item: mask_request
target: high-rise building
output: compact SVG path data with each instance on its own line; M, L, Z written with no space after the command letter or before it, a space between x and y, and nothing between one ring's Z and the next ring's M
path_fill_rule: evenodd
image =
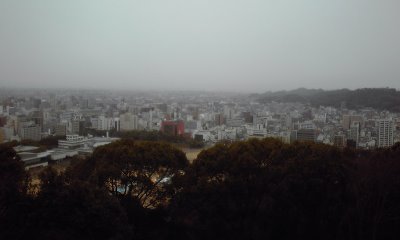
M21 127L20 132L20 136L22 140L26 140L28 139L32 140L37 141L41 140L41 126L36 124L29 124Z
M296 136L296 140L299 141L308 141L315 142L317 138L317 134L316 130L312 129L300 129L295 132L297 132Z
M65 123L59 123L61 124L57 124L55 127L55 135L58 136L66 136L67 132L67 124Z
M356 115L345 115L343 116L342 125L345 130L349 130L352 125L354 122L358 122L360 124L360 128L362 128L364 125L364 120L362 116Z
M360 128L360 123L358 122L353 122L351 125L349 130L348 131L348 139L353 140L356 144L357 147L359 142Z
M71 133L74 134L83 135L84 125L84 121L78 120L72 120L71 123L72 127L71 128Z
M223 114L219 113L215 115L215 124L218 125L223 125L224 123L224 118Z
M137 115L135 115L129 112L128 112L124 114L121 114L119 118L120 130L123 131L136 130L138 127L138 119Z
M97 120L97 130L110 130L115 127L114 126L113 118L111 118L103 116L99 116Z
M230 105L225 105L224 108L224 118L228 119L232 119L234 116L234 110L232 106Z
M41 111L34 111L31 116L30 119L34 121L37 126L38 124L41 128L42 131L43 129L42 130L43 124L43 112Z
M184 128L185 130L184 122L181 120L176 120L174 121L162 121L161 126L161 131L170 135L178 136L184 134Z
M378 135L378 147L389 147L393 145L394 143L394 122L391 120L386 119L382 119L377 121Z
M253 123L253 114L252 116L251 112L245 111L247 112L242 112L242 116L244 119L245 123L251 123L249 124Z

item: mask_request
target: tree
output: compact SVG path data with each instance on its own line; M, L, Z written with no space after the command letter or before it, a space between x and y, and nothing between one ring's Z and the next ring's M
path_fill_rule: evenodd
M155 208L166 203L170 197L169 188L169 183L172 177L182 174L188 163L184 153L168 144L156 142L141 142L129 140L121 140L98 148L94 151L93 155L85 161L76 165L70 169L69 174L78 178L85 179L95 182L100 187L104 187L115 196L132 196L136 198L144 208Z
M20 223L23 219L24 207L27 198L26 194L29 181L28 174L25 172L23 164L20 160L19 156L16 153L9 145L0 145L0 237L8 238L12 238L20 225Z
M273 139L266 139L226 144L219 144L212 148L203 151L189 168L184 176L174 179L174 185L176 193L171 206L171 211L174 215L174 220L187 227L188 235L196 239L263 239L267 238L278 239L310 238L315 239L335 239L338 225L341 221L345 209L343 201L346 197L347 175L347 163L339 150L332 147L307 143L297 143L293 145L288 145Z
M391 148L385 149L380 149L368 152L360 152L358 158L354 158L355 168L351 175L351 181L350 190L352 197L348 205L349 210L346 215L346 219L344 231L354 239L397 239L400 235L400 160L400 143Z
M33 201L33 205L32 209L27 217L25 230L21 238L42 239L126 239L132 236L132 230L128 224L126 215L118 200L103 190L87 182L77 181L68 181L63 174L59 174L53 168L47 168L40 175L41 184L39 193Z

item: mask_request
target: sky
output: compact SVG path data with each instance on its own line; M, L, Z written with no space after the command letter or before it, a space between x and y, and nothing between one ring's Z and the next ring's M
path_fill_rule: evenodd
M116 0L0 0L0 87L71 88L95 88L135 90L194 90L248 92L262 92L297 88L301 87L331 89L345 88L384 87L400 88L400 0Z

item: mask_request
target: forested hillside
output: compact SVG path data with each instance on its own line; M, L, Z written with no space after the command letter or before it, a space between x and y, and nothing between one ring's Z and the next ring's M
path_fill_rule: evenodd
M347 108L354 109L358 109L368 107L380 110L386 110L394 112L400 112L400 92L395 89L383 88L367 88L363 89L351 90L346 89L327 91L319 89L320 90L310 89L299 89L291 91L269 92L260 95L252 96L263 102L269 102L273 101L280 102L295 102L308 103L314 106L327 106L340 107L342 103L345 103Z

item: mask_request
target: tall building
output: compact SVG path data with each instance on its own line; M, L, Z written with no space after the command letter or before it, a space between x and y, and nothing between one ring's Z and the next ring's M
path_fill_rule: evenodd
M112 128L117 131L120 131L120 119L118 118L113 118L113 124Z
M349 130L348 131L348 139L353 140L356 144L357 147L359 142L360 128L360 123L358 122L353 122L351 125Z
M378 147L389 147L393 145L394 143L394 122L391 120L386 119L382 119L377 121L378 135Z
M40 126L41 128L42 131L44 129L42 129L44 121L43 118L43 112L41 111L34 111L31 116L30 119L34 121L35 123L36 124Z
M249 123L249 124L253 123L253 116L251 112L245 111L247 112L242 112L242 117L244 118L245 122L245 123Z
M219 113L215 115L215 124L219 126L219 125L223 125L225 121L224 122L224 118L223 114Z
M181 120L177 120L173 121L162 121L161 126L161 131L167 134L176 136L183 135L184 133L185 125L184 127L184 122Z
M315 142L317 138L317 134L316 130L312 129L300 129L296 131L296 140L299 141L308 141Z
M342 125L345 130L349 130L352 125L354 122L358 122L360 124L360 128L362 128L364 125L364 120L362 116L356 115L344 115L342 121Z
M234 116L234 110L232 106L230 105L225 105L224 108L224 118L228 119L232 119Z
M135 115L129 112L120 115L119 120L120 130L123 131L136 130L138 127L138 119L137 115Z
M21 127L20 132L20 136L22 140L26 140L28 139L32 140L37 141L41 140L41 126L36 124L29 124Z
M57 124L55 127L55 135L58 136L66 136L67 132L67 124L65 123L59 123L61 124Z
M83 135L84 125L84 121L78 120L72 120L71 123L72 127L71 128L71 133L74 134Z
M111 118L103 116L99 116L97 120L97 130L112 130L110 129L114 128L114 122L113 118Z

